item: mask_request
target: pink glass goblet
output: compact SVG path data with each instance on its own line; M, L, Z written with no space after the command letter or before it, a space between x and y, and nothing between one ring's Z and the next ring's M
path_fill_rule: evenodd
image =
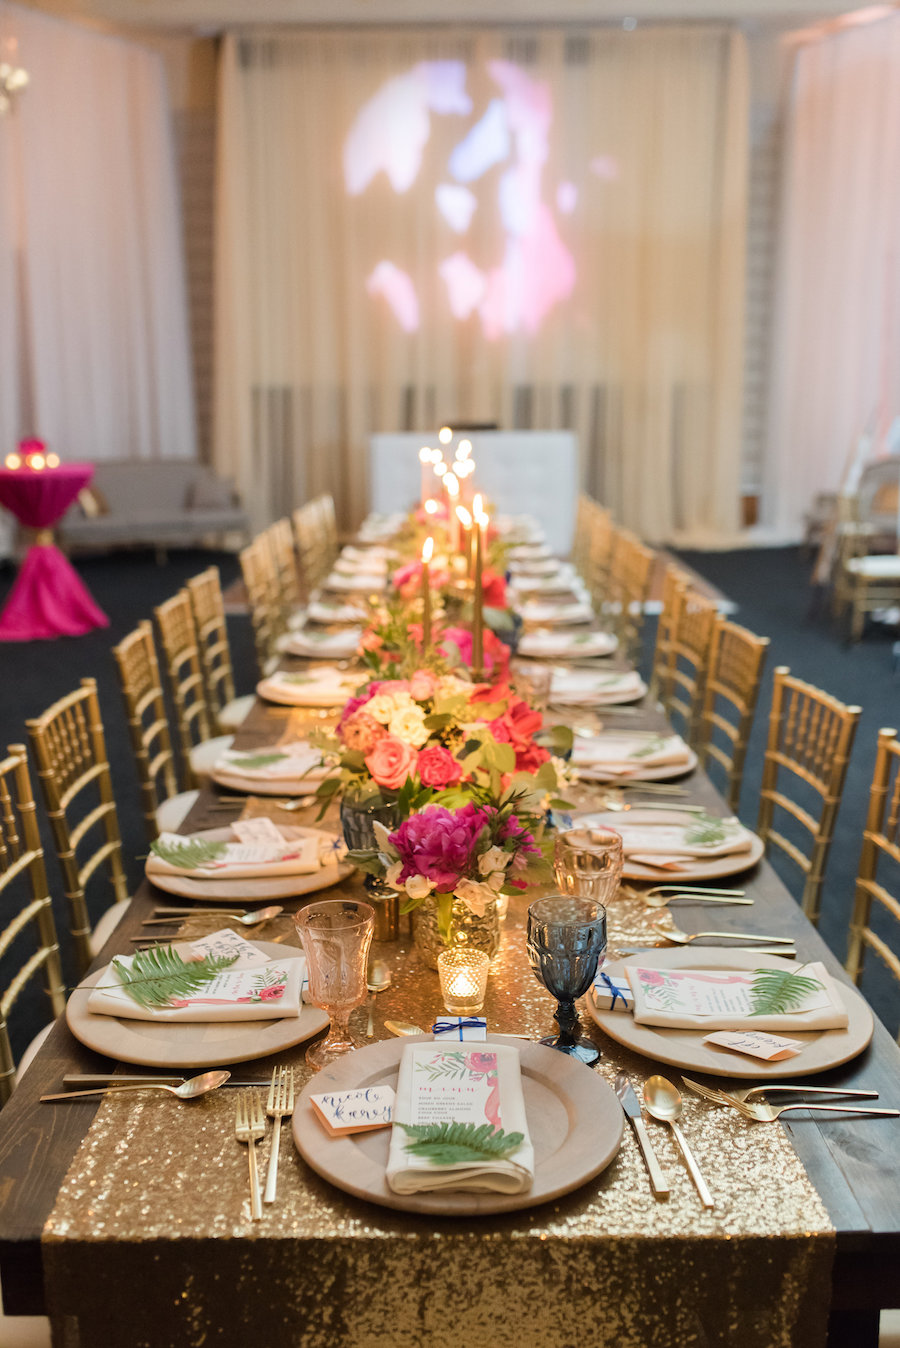
M310 1000L328 1013L331 1021L327 1037L310 1045L305 1058L314 1071L325 1067L341 1055L360 1045L349 1032L350 1013L365 1000L368 957L373 936L375 909L365 902L340 899L310 904L295 914L294 921L306 956Z

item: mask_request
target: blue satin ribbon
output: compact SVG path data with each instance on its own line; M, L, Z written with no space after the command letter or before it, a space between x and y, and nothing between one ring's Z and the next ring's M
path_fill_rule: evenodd
M433 1034L440 1035L458 1032L459 1041L463 1041L463 1030L470 1028L478 1029L486 1027L486 1021L482 1018L456 1019L445 1022L446 1028L438 1028L443 1024L439 1019L430 1027Z
M601 970L598 975L599 979L606 987L612 995L612 1000L609 1009L614 1011L617 999L621 999L623 1003L623 1009L627 1009L627 1001L623 993L615 984L607 973Z

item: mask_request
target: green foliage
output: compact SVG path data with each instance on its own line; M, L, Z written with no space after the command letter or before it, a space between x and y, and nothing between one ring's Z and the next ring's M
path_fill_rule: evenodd
M398 1124L413 1140L405 1144L405 1149L413 1155L424 1158L437 1166L462 1163L483 1163L505 1159L523 1143L523 1133L507 1133L489 1124L480 1125L443 1122L435 1125L418 1125Z
M729 833L734 831L728 820L705 813L695 815L685 833L685 842L691 845L702 846L715 846L725 841Z
M130 967L117 957L111 961L125 991L135 1002L146 1008L165 1008L173 1002L197 993L225 969L235 963L237 956L206 956L199 960L185 962L177 951L170 946L138 951L132 956Z
M229 760L230 766L239 769L261 769L283 761L288 757L284 752L275 752L273 753L245 754L238 756L234 756Z
M644 744L637 748L632 750L627 756L631 759L643 759L661 751L665 748L666 741L666 737L658 735L651 738Z
M157 839L150 844L151 853L174 867L186 870L194 870L221 859L225 854L226 842L187 837L183 842L167 843Z
M798 1007L807 996L823 986L820 981L799 972L756 969L750 992L752 1009L750 1014L755 1016L783 1014Z

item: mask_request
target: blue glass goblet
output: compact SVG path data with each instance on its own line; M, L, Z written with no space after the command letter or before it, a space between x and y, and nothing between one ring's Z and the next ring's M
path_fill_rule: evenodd
M539 1041L591 1065L600 1058L600 1051L591 1041L580 1034L575 1000L589 990L606 949L606 908L596 901L575 896L550 895L533 903L528 909L527 952L535 976L557 1000L556 1020L559 1026L559 1034Z

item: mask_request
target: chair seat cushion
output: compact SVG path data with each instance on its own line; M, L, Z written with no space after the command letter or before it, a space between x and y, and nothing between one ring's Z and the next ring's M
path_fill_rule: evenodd
M156 810L156 822L160 832L176 832L199 797L199 790L195 789L179 793L163 801Z
M190 766L196 777L204 779L209 777L212 767L218 759L233 743L234 735L226 735L212 738L197 745L190 751Z
M218 715L218 721L221 727L231 730L238 728L246 718L256 702L256 695L251 693L231 700L222 708Z
M847 569L853 574L868 579L900 580L900 555L887 554L885 555L873 555L852 559L847 564Z

